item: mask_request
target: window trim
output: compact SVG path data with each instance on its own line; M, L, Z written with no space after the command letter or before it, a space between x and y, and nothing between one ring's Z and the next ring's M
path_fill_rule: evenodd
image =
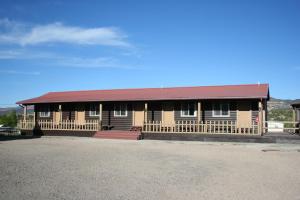
M181 104L181 108L180 117L197 117L197 114L196 103L192 103L193 102L189 103L183 103ZM193 104L194 108L194 114L192 115L186 115L184 114L183 105L186 104L188 105L188 112L189 110L189 106L192 104Z
M100 110L98 114L92 114L92 112L98 113L97 112L97 106L95 105L90 105L89 114L90 117L99 117L100 115ZM92 110L92 108L95 108L95 110Z
M47 106L45 110L48 110L46 111L40 111L39 113L39 117L43 118L47 118L51 116L50 106Z
M128 113L127 104L118 104L116 105L115 103L114 108L114 117L128 117ZM117 115L116 112L117 111L116 108L117 106L121 106L124 105L125 107L125 115L121 115L121 112L120 113L120 115ZM118 110L120 111L121 111L122 110Z
M212 111L212 117L217 117L215 118L220 117L230 117L230 104L228 103L218 103L219 106L220 104L220 111L219 109L220 113L221 114L217 115L215 113L216 110L215 107L217 104L213 104ZM226 105L228 108L228 113L227 115L223 115L222 113L222 109L223 105Z

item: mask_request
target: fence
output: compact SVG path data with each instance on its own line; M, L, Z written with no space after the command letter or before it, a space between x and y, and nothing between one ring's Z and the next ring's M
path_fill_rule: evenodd
M52 121L54 120L39 120L35 122L32 120L20 120L18 123L18 128L24 130L33 130L34 128L42 130L71 130L75 131L79 130L92 131L97 131L101 127L101 123L99 123L99 120L86 120L82 121L70 120L64 120L57 122Z
M254 120L251 125L245 126L238 125L235 121L199 121L201 122L195 121L177 121L168 124L161 121L149 121L144 123L143 132L160 133L188 133L211 134L217 134L250 135L260 135L259 126Z

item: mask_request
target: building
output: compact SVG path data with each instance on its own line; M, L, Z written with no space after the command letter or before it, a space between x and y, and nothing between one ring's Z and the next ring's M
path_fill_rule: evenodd
M293 109L294 117L295 122L300 122L300 101L297 101L291 104L291 105Z
M100 130L139 130L145 133L193 133L218 134L261 135L264 131L263 125L266 119L267 102L269 99L269 84L248 84L246 85L204 86L194 87L155 88L133 89L124 89L58 92L50 92L38 97L17 102L21 106L24 108L24 115L18 124L19 128L25 133L56 134L80 135L89 136ZM28 120L26 111L28 105L34 105L34 118Z

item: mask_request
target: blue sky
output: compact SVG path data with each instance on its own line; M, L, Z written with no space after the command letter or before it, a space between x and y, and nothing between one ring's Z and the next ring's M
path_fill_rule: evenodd
M202 1L112 1L57 1L1 1L0 14L0 78L1 90L0 107L12 105L18 100L34 97L50 91L122 88L215 85L253 83L269 83L271 95L278 98L300 98L299 88L300 58L300 1L253 0L219 1L212 0Z

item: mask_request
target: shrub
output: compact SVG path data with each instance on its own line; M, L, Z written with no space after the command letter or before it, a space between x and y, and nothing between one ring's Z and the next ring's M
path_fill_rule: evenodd
M2 124L6 126L15 127L16 127L17 123L17 120L16 111L12 111L2 116L0 116L0 124Z

